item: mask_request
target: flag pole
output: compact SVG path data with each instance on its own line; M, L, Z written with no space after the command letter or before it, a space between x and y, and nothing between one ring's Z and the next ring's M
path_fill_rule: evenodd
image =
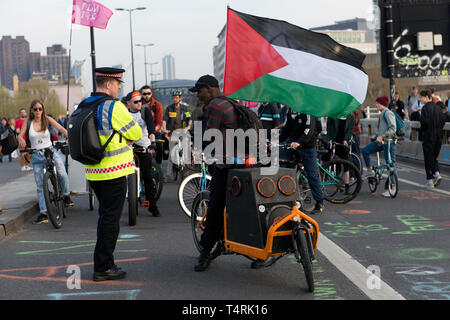
M91 26L90 29L91 51L92 71L93 90L93 92L96 92L95 73L96 64L95 51L94 31L94 27Z
M70 87L70 83L71 63L71 56L72 42L72 38L73 22L71 22L70 30L69 45L69 60L67 74L68 78L67 89L67 96L66 111L65 126L66 130L68 129L69 115L69 105ZM68 154L69 153L65 152L65 165L66 171L68 174Z

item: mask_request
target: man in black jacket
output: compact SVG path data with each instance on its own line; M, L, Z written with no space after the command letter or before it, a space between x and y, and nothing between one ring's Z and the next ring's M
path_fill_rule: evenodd
M445 122L444 115L440 107L433 103L432 94L430 90L420 92L420 101L424 105L421 111L420 124L421 122L422 142L427 182L425 186L429 188L433 188L438 186L442 179L439 173L439 164L437 160L440 152L443 137L442 132Z
M312 195L316 202L314 209L310 212L313 214L320 214L323 210L323 202L324 196L321 188L321 184L316 161L317 157L316 146L318 134L322 131L320 121L316 118L309 115L298 113L290 108L286 116L287 120L285 125L282 129L280 135L280 141L286 141L294 150L281 148L280 153L280 158L282 158L284 153L296 152L300 155L307 174L308 182L311 188Z

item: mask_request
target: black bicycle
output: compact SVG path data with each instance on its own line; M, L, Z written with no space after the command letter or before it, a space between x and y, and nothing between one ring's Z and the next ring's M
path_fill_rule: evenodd
M145 196L143 179L141 175L139 157L138 159L137 153L146 153L149 151L142 147L137 145L133 145L133 149L135 166L135 173L128 175L127 179L128 183L127 195L128 201L129 221L129 225L132 226L136 225L136 218L138 214L138 210L139 204L143 205ZM153 184L154 190L152 190L155 196L155 200L158 200L161 194L163 187L163 179L162 170L160 166L156 161L157 160L152 156L152 170Z
M56 165L53 159L53 152L52 147L38 150L34 149L20 151L31 154L41 151L44 153L45 160L43 184L43 190L48 216L53 226L57 229L61 228L63 224L63 220L66 216L63 194L62 193L62 186L58 178ZM61 142L54 142L53 147L57 150L62 150L63 154L68 148L68 144Z

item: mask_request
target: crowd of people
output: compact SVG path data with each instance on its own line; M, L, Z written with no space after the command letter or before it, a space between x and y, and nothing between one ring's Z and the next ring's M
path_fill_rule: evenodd
M109 142L104 158L97 164L85 165L86 176L99 201L99 217L97 231L97 240L94 256L94 281L122 279L127 273L115 264L113 254L119 232L119 222L127 189L126 176L134 172L133 148L140 150L137 154L144 184L145 196L149 204L149 213L158 218L161 214L157 205L152 168L153 157L160 165L167 157L162 146L155 141L170 140L170 136L177 128L192 132L194 121L201 121L204 129L217 129L225 135L226 130L239 128L236 112L230 100L221 93L217 79L209 75L201 76L190 91L196 93L200 104L192 113L182 101L181 92L173 92L173 103L164 110L162 106L153 95L152 88L146 85L138 91L132 91L119 101L115 98L121 87L123 69L109 68L96 68L96 91L81 104L97 107L97 117L102 117L96 123L101 143ZM442 179L439 173L438 157L442 142L442 130L446 121L450 121L448 110L449 99L444 102L430 90L419 91L415 86L403 103L397 93L391 105L387 96L378 97L375 103L380 114L377 134L367 146L360 148L361 120L365 115L363 108L357 109L346 118L336 119L321 119L297 112L291 108L275 103L264 103L240 102L256 112L265 130L280 129L280 139L290 147L279 152L297 153L301 156L313 197L316 202L311 214L320 214L324 209L323 202L324 198L316 163L318 138L326 124L326 137L342 145L336 151L337 156L348 160L348 147L351 143L354 153L363 156L365 167L364 178L372 175L370 154L380 151L390 152L392 162L396 171L396 112L402 119L420 121L427 183L428 188L437 187ZM18 119L2 119L1 129L8 126L17 133L21 151L27 147L37 150L52 148L52 140L66 139L67 135L65 117L61 116L56 120L45 112L45 106L40 100L34 100L28 110L20 109ZM223 219L222 214L225 204L228 166L215 166L212 171L211 192L208 213L208 223L200 241L202 250L194 269L198 271L206 271L211 260L211 250L223 233ZM47 222L45 202L42 191L42 176L44 161L42 152L35 152L28 160L25 153L20 153L21 171L33 170L37 188L40 213L35 223ZM60 153L53 149L58 176L61 180L65 206L70 207L74 205L70 197L69 181ZM348 172L343 175L347 190L349 177ZM383 143L391 138L390 150ZM166 174L170 175L171 166L169 162Z

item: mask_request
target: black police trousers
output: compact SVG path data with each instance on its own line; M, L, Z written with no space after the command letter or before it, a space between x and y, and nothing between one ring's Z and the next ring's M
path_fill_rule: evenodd
M214 167L212 177L210 184L210 190L211 190L205 229L200 240L200 244L205 252L210 252L217 241L223 237L224 217L224 210L226 203L226 188L227 184L228 168L220 168Z
M114 266L114 258L113 254L115 249L120 229L120 220L123 207L126 196L127 184L126 176L115 179L100 181L90 181L90 184L95 193L99 202L99 217L97 227L97 240L94 253L94 272L104 272Z

